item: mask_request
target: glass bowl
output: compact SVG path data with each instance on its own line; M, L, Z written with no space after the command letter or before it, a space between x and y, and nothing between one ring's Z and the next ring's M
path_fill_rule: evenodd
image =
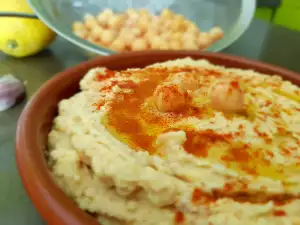
M41 20L61 36L90 53L102 55L109 55L117 52L101 47L100 47L80 38L73 34L72 29L72 23L77 20L81 20L86 13L97 14L105 8L110 8L114 11L121 12L129 8L146 8L156 15L164 8L169 8L173 11L180 14L196 23L202 31L207 31L214 26L220 26L224 32L224 38L205 50L208 51L217 52L227 47L237 40L245 31L252 21L256 7L256 0L168 0L115 0L111 1L107 0L49 0L45 1L37 0L27 0L30 5Z

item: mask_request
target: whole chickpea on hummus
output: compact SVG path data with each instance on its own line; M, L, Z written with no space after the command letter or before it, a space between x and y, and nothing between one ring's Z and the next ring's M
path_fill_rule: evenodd
M290 225L300 225L300 88L276 75L267 75L248 70L221 67L204 60L196 60L185 58L152 65L142 69L130 69L122 71L111 71L105 68L95 68L90 70L80 82L81 91L72 97L59 102L59 115L54 119L52 129L49 135L49 166L57 183L65 193L77 203L80 208L94 216L102 225Z

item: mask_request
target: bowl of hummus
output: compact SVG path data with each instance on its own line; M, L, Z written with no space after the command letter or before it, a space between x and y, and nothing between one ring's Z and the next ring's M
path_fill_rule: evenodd
M27 193L42 216L48 224L109 225L211 225L258 224L295 225L300 223L300 76L292 71L242 58L215 53L153 51L126 53L93 59L59 74L42 86L26 107L19 120L16 141L16 155L18 168Z

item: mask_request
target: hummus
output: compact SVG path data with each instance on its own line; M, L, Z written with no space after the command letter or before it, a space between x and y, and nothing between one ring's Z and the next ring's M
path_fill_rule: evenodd
M48 141L49 157L49 166L56 181L63 191L75 201L80 208L96 217L102 225L171 225L175 224L194 225L265 225L269 224L284 225L295 225L300 223L300 88L287 81L283 81L279 76L262 74L254 71L220 67L204 60L196 60L185 58L152 65L142 69L130 69L123 71L112 71L105 68L95 68L90 70L80 82L81 91L70 98L60 101L58 115L54 120Z

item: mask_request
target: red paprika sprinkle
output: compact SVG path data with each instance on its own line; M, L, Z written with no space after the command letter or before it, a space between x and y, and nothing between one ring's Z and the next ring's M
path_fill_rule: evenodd
M96 107L96 110L100 110L101 108L105 103L104 101L101 101L97 103L93 103L92 106Z
M196 203L200 200L203 195L202 189L201 191L199 188L195 188L193 192L192 198L192 202L195 203Z
M178 224L183 223L185 219L184 216L185 215L181 212L176 212L175 217L175 223Z
M115 72L110 70L106 69L104 74L99 72L97 73L95 78L97 82L98 80L99 82L112 77L115 75Z
M239 87L239 83L236 81L232 81L231 84L232 87L237 88Z
M233 184L227 183L225 183L224 187L224 191L232 191L233 189Z
M277 217L282 216L286 216L286 212L283 210L275 210L273 213L274 216L279 216Z
M267 106L271 105L272 102L269 100L267 100L265 104L265 106Z

